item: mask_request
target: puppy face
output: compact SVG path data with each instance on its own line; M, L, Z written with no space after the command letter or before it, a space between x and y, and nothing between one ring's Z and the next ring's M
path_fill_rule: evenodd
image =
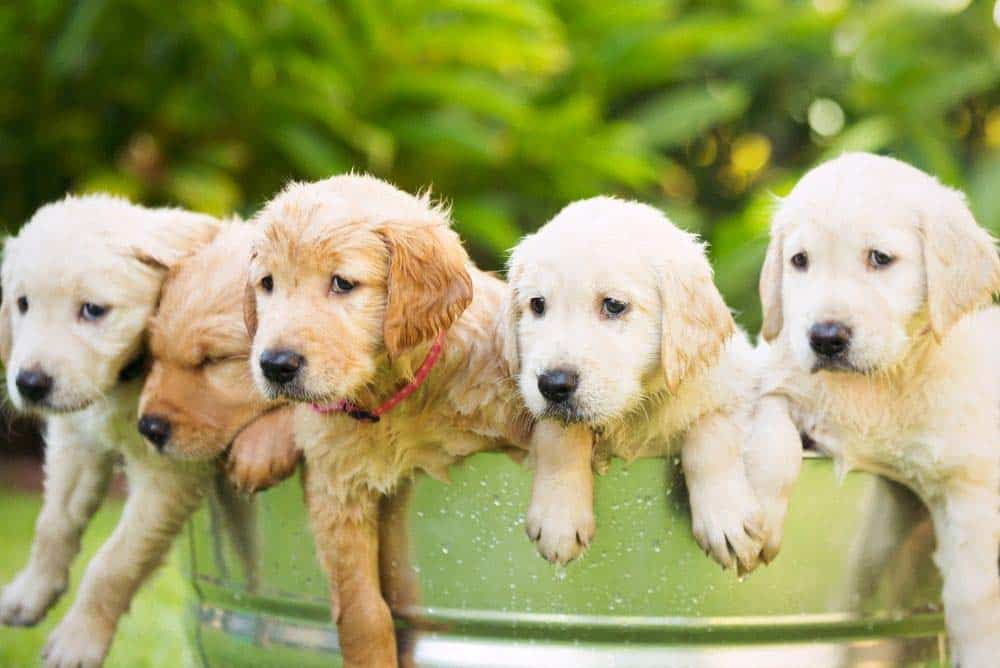
M256 231L250 224L232 223L218 235L213 242L178 265L165 280L159 307L150 324L149 344L154 362L141 394L139 429L146 439L164 454L187 459L205 459L214 457L227 447L248 423L272 406L257 391L247 362L251 343L243 319L243 302L248 264Z
M509 269L511 300L509 306L508 360L528 407L534 414L599 425L618 418L638 406L646 395L663 390L676 391L686 377L714 362L735 325L712 281L710 268L696 239L671 225L659 211L644 205L607 198L595 198L570 205L537 233L523 241L512 254Z
M765 313L764 337L772 339L785 330L796 362L805 371L844 371L869 373L887 369L900 362L919 336L928 331L940 337L961 315L987 301L1000 284L997 254L989 235L977 226L960 195L913 168L888 158L855 153L827 163L807 174L783 203L775 216L773 237L761 279L761 292Z
M83 409L106 394L125 376L130 376L142 354L144 329L156 302L166 265L209 234L215 223L210 218L177 211L145 209L105 195L67 199L41 208L16 237L7 241L2 271L3 301L0 311L0 349L5 363L7 392L17 409L59 414Z
M293 185L273 200L259 216L265 238L257 246L251 269L246 308L247 325L255 332L252 353L253 377L266 396L303 401L323 401L352 397L375 379L379 364L433 338L456 320L472 299L471 279L466 266L468 259L444 212L430 205L426 198L416 198L370 177L346 176L312 184Z

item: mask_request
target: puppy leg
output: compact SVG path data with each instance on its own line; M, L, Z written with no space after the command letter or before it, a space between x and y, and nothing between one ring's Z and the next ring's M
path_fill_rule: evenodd
M766 396L760 399L756 408L751 434L744 456L746 472L750 483L762 508L764 544L761 555L765 563L769 563L777 556L783 537L783 527L792 490L801 468L802 454L801 438L789 415L786 398L777 396Z
M319 560L330 580L332 618L336 624L342 657L346 668L397 668L397 650L394 626L389 607L381 593L379 567L379 537L378 500L373 494L357 498L350 508L345 508L329 493L327 479L307 463L304 471L307 506Z
M147 463L129 461L127 470L130 494L116 529L89 564L73 606L50 636L43 652L44 665L48 668L95 668L101 665L108 650L119 618L128 608L134 594L147 577L161 562L176 535L197 506L209 482L209 476L175 469L154 468Z
M938 545L935 558L943 577L943 599L949 638L952 664L964 668L984 668L997 665L1000 660L1000 576L998 572L998 542L1000 538L1000 500L995 479L992 484L972 483L964 479L959 487L952 489L937 503L932 503L931 509Z
M29 627L41 620L67 587L71 563L79 551L82 533L104 497L113 467L113 456L108 452L81 441L76 435L60 426L50 427L46 456L46 475L44 499L27 565L0 594L0 624Z
M742 457L745 433L729 414L715 413L701 418L687 434L682 451L682 461L691 504L693 533L700 547L725 568L737 567L740 572L750 572L757 566L763 541L762 530L763 523L761 509L748 481Z
M563 564L575 559L588 547L596 531L596 526L593 509L593 475L591 467L593 437L589 429L581 425L564 426L554 421L542 421L536 425L532 438L532 449L536 464L531 500L527 516L526 528L529 538L537 543L539 552L548 560Z

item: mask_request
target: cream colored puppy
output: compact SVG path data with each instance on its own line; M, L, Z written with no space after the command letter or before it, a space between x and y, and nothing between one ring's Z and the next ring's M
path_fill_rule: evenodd
M736 324L713 282L711 269L697 238L674 227L661 212L647 205L602 196L569 205L539 231L521 242L510 257L508 276L512 295L508 308L507 358L529 409L545 426L560 421L590 430L598 458L656 456L680 450L690 495L694 533L699 544L723 566L750 570L758 564L767 522L744 471L743 450L748 442L757 381L755 353ZM561 563L575 557L586 547L594 530L590 445L567 452L563 440L538 440L534 452L537 468L526 528L544 556Z
M159 563L212 470L206 465L177 464L148 449L136 429L137 402L145 369L143 332L156 303L166 268L215 233L216 221L210 217L169 209L146 209L109 196L70 197L40 209L17 236L6 241L2 271L3 299L0 309L0 352L5 366L8 397L17 409L43 416L47 448L45 495L28 564L0 594L0 623L25 627L39 622L67 587L69 568L80 547L81 534L103 498L115 462L123 456L131 491L118 527L90 563L73 606L50 637L44 651L44 664L55 667L89 667L101 665L119 618L148 573Z
M763 336L772 343L766 390L771 400L786 403L795 424L834 457L840 471L856 468L883 474L911 487L930 508L938 542L936 558L944 579L943 596L953 662L967 668L996 666L1000 656L1000 579L997 568L1000 522L1000 309L990 306L991 294L1000 289L1000 260L990 235L977 225L961 195L914 168L890 158L849 153L809 172L781 204L773 220L771 243L760 282L764 314ZM773 425L788 421L775 412Z

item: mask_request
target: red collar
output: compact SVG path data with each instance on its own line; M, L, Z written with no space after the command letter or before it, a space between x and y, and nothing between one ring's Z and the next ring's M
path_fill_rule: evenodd
M372 411L367 411L346 399L323 405L315 403L311 404L312 409L319 414L344 413L358 421L369 422L378 422L383 414L387 413L412 394L424 383L442 353L447 331L443 330L437 337L427 355L411 381L388 400Z

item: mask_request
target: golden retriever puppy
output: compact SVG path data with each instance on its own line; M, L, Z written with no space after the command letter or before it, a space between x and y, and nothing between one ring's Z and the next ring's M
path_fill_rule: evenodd
M137 402L145 370L144 331L155 306L167 267L213 236L219 226L214 218L172 209L146 209L112 196L70 197L40 209L15 238L7 239L2 268L3 299L0 308L0 351L5 367L8 395L15 408L42 416L47 446L45 495L28 564L0 594L0 623L29 626L38 622L66 588L70 564L79 550L82 532L102 501L115 462L123 457L130 493L118 527L89 564L72 607L50 637L43 653L46 667L91 667L101 665L118 622L138 587L161 560L186 516L180 509L194 505L211 470L203 465L176 464L148 448L135 429Z
M674 227L660 211L643 204L604 197L572 203L536 233L524 239L512 252L508 273L511 295L507 308L507 358L528 408L540 422L538 429L555 422L575 425L593 434L598 460L614 455L628 460L680 450L691 502L694 534L700 546L722 565L748 571L757 565L768 524L745 472L743 453L749 442L757 381L757 357L713 284L711 267L697 238ZM594 529L591 448L571 440L536 440L534 453L537 468L527 520L527 532L544 556L563 563L584 550Z
M886 475L912 488L930 508L937 539L936 561L944 578L943 598L953 662L967 668L996 666L1000 655L1000 579L997 566L1000 517L1000 309L990 306L991 294L1000 289L1000 262L992 237L977 225L961 195L920 171L891 158L850 153L818 167L805 176L781 204L773 220L772 237L760 283L765 318L762 335L772 343L765 388L772 400L784 402L795 424L833 457L840 471L856 468Z
M531 425L511 383L505 383L500 341L495 337L504 283L474 268L449 222L447 211L368 176L341 176L310 184L293 184L271 201L258 216L264 235L251 266L246 318L254 334L251 361L255 378L265 396L301 402L295 414L295 439L305 454L307 499L320 561L331 578L332 606L346 666L397 666L394 626L379 581L379 502L418 470L444 477L449 465L468 454L507 442L524 445Z
M267 400L256 389L248 362L251 342L244 320L243 307L250 257L256 233L254 225L232 221L208 244L177 265L165 279L159 308L150 323L149 346L153 362L140 399L140 431L163 454L180 459L200 461L214 459L230 445L234 446L228 464L240 486L250 491L262 490L294 472L300 456L292 438L291 410L275 410L281 403Z

